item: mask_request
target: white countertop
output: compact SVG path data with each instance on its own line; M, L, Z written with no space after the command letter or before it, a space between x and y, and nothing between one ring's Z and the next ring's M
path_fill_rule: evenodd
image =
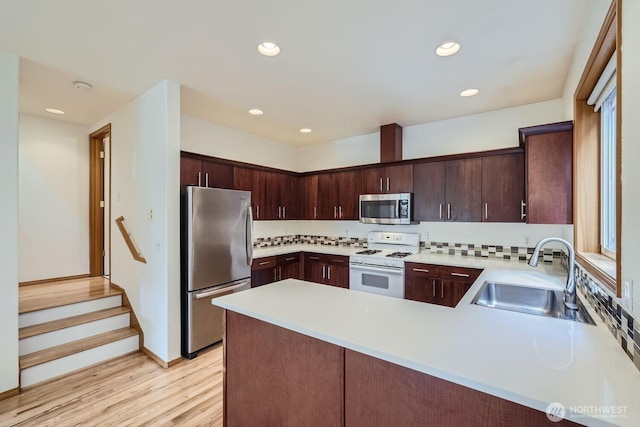
M595 426L606 425L637 426L640 422L640 373L595 313L589 309L598 326L482 307L469 303L486 280L560 289L564 288L565 274L560 267L540 264L538 268L529 267L526 263L443 255L420 254L404 260L481 268L486 268L456 308L451 308L343 289L291 279L215 299L215 305L350 349L543 411L552 402L560 402L567 410L567 418L578 423ZM301 251L323 252L320 245L292 245L278 248L286 253ZM594 411L606 411L613 407L625 412L615 417ZM347 248L325 246L333 249L325 253L347 255ZM568 415L571 407L589 413L589 417Z

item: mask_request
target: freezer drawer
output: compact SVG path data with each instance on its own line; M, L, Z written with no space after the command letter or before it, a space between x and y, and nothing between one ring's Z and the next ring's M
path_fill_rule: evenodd
M196 356L198 351L221 340L223 336L223 309L217 307L212 304L212 300L219 297L244 290L250 289L251 285L250 278L248 278L219 286L186 293L187 305L186 318L182 321L186 322L186 339L183 344L183 356L189 358Z

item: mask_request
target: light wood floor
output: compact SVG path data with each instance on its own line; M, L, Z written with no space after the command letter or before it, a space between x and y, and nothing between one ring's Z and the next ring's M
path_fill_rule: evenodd
M101 277L92 277L60 282L56 282L34 285L23 286L19 287L19 313L23 313L90 300L121 294L121 291L114 289L109 286L109 280Z
M0 401L0 426L157 426L174 425L197 426L222 426L223 379L222 374L222 344L218 344L191 361L186 360L168 369L163 369L142 353L122 357L109 362L31 387L19 395Z

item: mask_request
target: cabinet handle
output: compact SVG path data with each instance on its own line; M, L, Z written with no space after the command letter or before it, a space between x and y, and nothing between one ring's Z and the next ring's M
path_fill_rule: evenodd
M526 204L523 199L522 201L521 199L521 220L524 220L526 216L525 209L526 208Z
M413 271L418 272L428 273L430 271L426 269L413 268Z
M314 206L313 211L313 215L314 219L317 219L317 208L318 207Z
M330 260L333 262L344 263L344 260L334 259Z
M317 257L310 256L309 259L314 260L318 260L321 258Z
M270 263L272 261L263 261L265 262L260 262L259 264L260 266L265 265Z
M334 206L334 219L337 219L337 208L338 207Z
M205 174L205 187L209 187L209 179L208 175L210 174L206 173Z
M278 206L278 219L281 219L281 206Z
M330 266L327 266L327 279L330 280L331 278L331 273L330 275L331 269L330 271Z
M201 172L198 172L198 185L200 188L201 184Z
M484 207L485 219L488 219L488 204L489 203L485 202Z
M445 298L444 297L444 283L441 279L441 299Z
M282 267L278 267L278 276L279 280L282 280Z
M285 258L285 261L291 261L295 259L295 257L291 257L289 258Z
M325 279L326 277L326 273L325 271L326 267L324 264L322 267L322 278Z
M441 204L439 204L439 219L442 219L442 211L443 205Z
M388 176L386 179L386 184L387 192L391 191L390 190L390 179Z
M274 282L277 281L277 268L274 268L274 273L273 277L274 275L273 280Z
M341 220L343 216L342 213L342 208L343 207L339 206L339 217Z
M380 192L383 192L383 179L381 176L380 181Z
M436 280L434 279L432 279L433 291L433 296L435 299L436 293Z
M451 218L451 205L449 202L447 205L447 219L450 220Z
M283 219L286 219L286 206L283 206L282 209L283 215Z
M259 205L256 205L256 219L259 219L260 217L260 212Z
M462 273L458 273L452 272L450 276L461 277L469 278L471 276L468 274Z

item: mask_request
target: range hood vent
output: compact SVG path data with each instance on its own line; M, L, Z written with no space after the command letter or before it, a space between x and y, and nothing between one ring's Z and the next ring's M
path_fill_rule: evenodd
M380 163L385 163L398 161L402 160L402 127L396 123L380 126Z

